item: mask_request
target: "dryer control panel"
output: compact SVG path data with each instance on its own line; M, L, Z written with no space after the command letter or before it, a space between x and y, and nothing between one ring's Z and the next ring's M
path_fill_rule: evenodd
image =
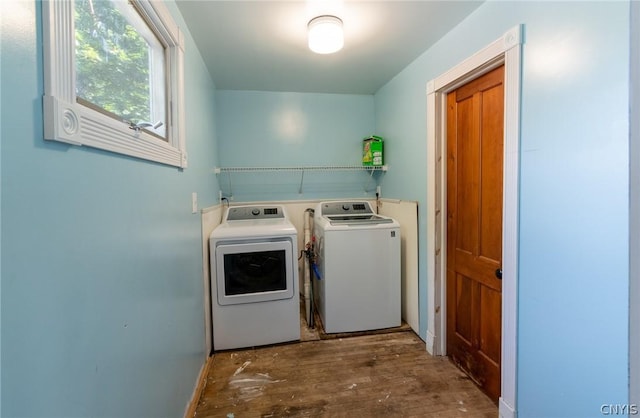
M284 211L281 206L240 206L236 207L229 207L226 220L228 221L256 219L281 219L285 218Z

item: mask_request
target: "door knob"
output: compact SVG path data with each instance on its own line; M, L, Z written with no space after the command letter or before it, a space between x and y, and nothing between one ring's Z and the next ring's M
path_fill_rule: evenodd
M497 279L502 280L502 270L503 269L499 268L495 270L495 274L496 278L499 278Z

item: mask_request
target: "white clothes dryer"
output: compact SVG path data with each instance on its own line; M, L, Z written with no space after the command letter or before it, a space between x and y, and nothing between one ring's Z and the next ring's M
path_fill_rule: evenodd
M320 279L315 281L315 301L326 333L351 332L396 327L401 325L401 240L399 223L392 218L375 214L368 201L346 201L344 202L322 202L316 207L314 219L314 232L316 239L316 252L317 264L320 271Z
M265 345L296 340L300 340L300 326L297 251L297 231L286 215L284 207L276 205L264 206L232 206L226 210L222 222L211 234L209 240L210 249L213 338L213 350L222 350Z

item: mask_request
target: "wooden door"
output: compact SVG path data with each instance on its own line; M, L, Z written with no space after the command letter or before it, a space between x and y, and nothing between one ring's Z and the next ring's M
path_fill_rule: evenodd
M451 360L463 370L496 402L500 396L501 330L501 299L503 169L504 67L502 66L447 94L447 351Z

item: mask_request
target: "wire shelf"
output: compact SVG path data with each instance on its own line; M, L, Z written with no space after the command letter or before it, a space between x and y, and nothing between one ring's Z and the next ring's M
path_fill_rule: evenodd
M385 172L389 170L387 165L379 166L345 165L332 165L330 166L301 166L279 167L216 167L214 171L216 175L223 173L228 173L229 191L233 197L233 188L231 182L231 173L267 172L297 172L301 175L298 193L302 195L303 191L304 178L305 172L315 172L360 171L366 171L370 172L370 181L374 172ZM367 185L365 185L365 191L368 192Z
M345 171L366 171L370 170L377 171L387 171L388 169L387 165L379 166L346 165L335 165L331 166L304 166L282 167L215 167L215 173L218 174L225 172L258 172L281 171Z

